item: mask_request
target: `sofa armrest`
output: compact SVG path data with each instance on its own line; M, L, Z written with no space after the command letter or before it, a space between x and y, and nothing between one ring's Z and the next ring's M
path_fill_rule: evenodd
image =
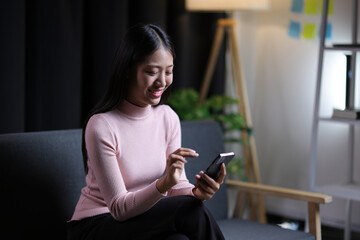
M226 181L227 186L231 188L248 192L253 193L257 193L266 195L270 195L285 198L287 198L309 202L317 203L321 204L330 203L332 202L332 197L328 195L312 192L300 190L291 189L287 188L271 186L262 184L253 183L234 180L229 180Z
M308 203L308 216L309 230L317 239L321 239L321 228L320 211L319 204L324 204L332 202L332 196L327 195L318 193L291 189L280 187L271 186L255 183L244 182L235 180L226 180L226 184L230 189L234 189L251 193L266 195L270 195L278 197L287 198L296 200L305 201Z

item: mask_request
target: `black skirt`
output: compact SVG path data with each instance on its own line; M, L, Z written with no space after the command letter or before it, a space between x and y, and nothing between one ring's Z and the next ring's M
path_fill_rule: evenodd
M162 199L154 205L151 209L140 215L124 221L118 221L113 218L110 213L95 216L76 221L70 221L68 224L68 240L112 240L129 239L140 240L152 239L183 240L188 239L193 240L201 240L224 239L220 229L213 217L201 200L191 196L176 196Z

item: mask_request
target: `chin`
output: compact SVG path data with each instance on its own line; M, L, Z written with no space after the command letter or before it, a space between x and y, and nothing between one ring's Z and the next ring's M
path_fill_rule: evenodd
M160 98L158 99L153 99L149 101L149 104L153 106L158 105L159 104L161 99Z
M155 106L159 104L161 102L159 101L155 101L153 102L149 105Z

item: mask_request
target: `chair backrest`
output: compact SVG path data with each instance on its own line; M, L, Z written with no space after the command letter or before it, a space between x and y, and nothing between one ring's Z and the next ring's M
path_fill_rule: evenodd
M224 151L224 143L223 134L219 124L217 122L210 120L201 120L197 121L186 121L182 122L182 146L192 148L199 153L199 157L195 159L188 159L188 162L185 166L187 176L190 182L195 183L195 175L199 173L201 170L205 170L207 167L219 153ZM216 219L218 220L227 218L228 205L227 198L226 186L224 183L219 191L214 196L211 200L205 202L205 204L210 210Z
M67 130L9 134L0 135L0 157L2 164L0 172L2 186L2 194L3 208L2 215L5 221L3 228L11 238L16 239L34 238L35 239L66 239L66 221L70 219L79 196L80 190L85 184L85 176L83 168L81 150L81 129Z

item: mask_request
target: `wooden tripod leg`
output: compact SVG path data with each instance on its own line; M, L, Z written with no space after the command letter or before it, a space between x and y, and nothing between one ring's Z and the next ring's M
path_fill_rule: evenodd
M243 144L243 156L245 160L245 170L246 176L248 181L253 182L255 182L252 164L250 150L250 146L245 144ZM256 207L255 200L254 198L255 194L249 193L247 193L246 197L248 198L249 210L249 214L250 220L254 221L258 221L257 213L258 209ZM245 140L247 139L247 133L245 132L241 132L241 138Z
M224 27L219 24L218 24L213 44L205 74L203 81L201 90L200 94L199 103L203 103L207 96L208 91L213 73L214 71L218 56L221 44L223 40L224 32Z
M248 133L248 139L250 147L251 157L252 155L251 160L252 168L255 180L254 182L259 183L261 183L261 179L259 169L257 153L256 148L255 140L254 136L250 134L250 136ZM263 197L263 196L259 194L257 195L258 199L258 206L260 221L262 223L267 223L266 214Z
M235 28L235 22L230 27L229 42L232 58L232 64L234 79L236 87L237 94L239 99L239 109L240 113L244 116L247 126L252 127L252 123L246 88L246 85L244 80L237 42ZM243 133L244 140L248 140L249 144L248 148L249 152L243 157L248 157L250 161L249 167L250 167L253 173L255 182L260 183L261 181L255 144L255 140L253 136L247 133ZM265 209L262 195L258 195L258 205L260 218L260 222L266 223Z
M235 206L233 214L233 217L238 218L242 218L244 214L248 198L247 197L248 193L246 193L242 191L238 191L237 194L236 199Z

